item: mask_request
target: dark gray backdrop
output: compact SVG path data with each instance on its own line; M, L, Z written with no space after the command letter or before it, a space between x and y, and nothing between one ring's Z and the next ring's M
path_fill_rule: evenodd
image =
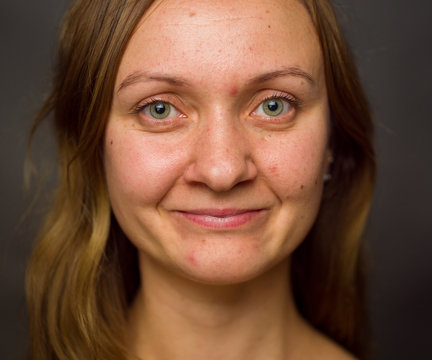
M370 97L376 120L376 138L379 176L368 233L371 257L370 310L378 359L420 359L431 357L432 327L432 235L431 225L432 183L432 146L430 140L432 132L432 2L416 0L337 0L340 17L356 57L365 87ZM0 1L0 156L1 160L0 255L0 359L20 359L27 348L23 286L25 265L41 208L42 202L37 203L30 218L21 220L29 201L23 193L23 167L27 134L33 116L48 89L54 42L60 17L66 5L66 0L40 0L36 2ZM54 159L47 129L38 134L36 155L44 173L49 173Z

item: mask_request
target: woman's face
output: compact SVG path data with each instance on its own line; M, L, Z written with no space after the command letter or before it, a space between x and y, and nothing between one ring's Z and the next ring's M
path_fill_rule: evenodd
M155 2L143 18L132 37L121 62L115 87L112 109L106 130L104 159L109 194L115 216L126 235L138 249L142 258L149 257L171 270L188 278L207 283L228 284L247 280L257 276L288 257L305 237L315 220L322 196L323 176L328 166L329 113L321 50L307 11L298 0L254 0L218 1L167 0Z

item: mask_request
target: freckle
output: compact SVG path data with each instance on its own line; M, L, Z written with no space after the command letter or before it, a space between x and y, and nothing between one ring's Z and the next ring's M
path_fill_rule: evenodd
M238 90L236 87L232 87L229 92L230 96L235 96L237 94Z
M206 243L206 239L202 239L202 243Z
M271 25L266 26L270 29L271 27Z
M218 51L219 55L222 51L220 48Z
M111 140L110 143L110 145L113 145L113 140Z
M266 10L266 14L269 14L271 12L268 10Z
M194 12L190 12L189 15L191 17L193 17L197 14Z
M302 184L300 188L302 191L304 189L304 185Z

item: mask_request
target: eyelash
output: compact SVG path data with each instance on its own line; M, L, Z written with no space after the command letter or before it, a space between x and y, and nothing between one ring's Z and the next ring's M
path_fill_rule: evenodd
M286 101L292 106L295 108L297 108L301 107L302 103L299 99L295 98L294 96L283 93L277 93L268 96L261 100L257 107L266 101L274 99L281 99Z
M147 106L151 106L152 104L161 103L167 103L174 107L170 102L165 100L154 98L150 98L146 100L142 103L138 105L132 110L131 114L137 114L144 110Z
M263 102L274 99L281 99L286 101L292 106L296 109L302 106L302 102L298 99L291 95L284 93L277 93L267 96L259 102L259 104L254 108L257 109ZM142 111L147 107L157 103L168 103L176 109L178 109L168 101L156 98L149 98L142 103L136 106L131 112L131 114L138 114Z

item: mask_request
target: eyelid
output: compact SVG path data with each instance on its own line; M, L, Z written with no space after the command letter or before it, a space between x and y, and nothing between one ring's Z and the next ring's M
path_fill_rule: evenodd
M278 92L267 96L262 99L261 100L257 106L257 107L263 103L264 102L273 99L279 99L287 101L289 104L295 107L299 107L303 104L302 103L299 99L294 96L293 95L281 92Z
M179 107L173 104L179 104L182 108L183 102L174 94L166 94L150 96L139 102L129 111L129 114L134 116L135 120L138 121L143 131L162 132L171 131L183 126L185 123L181 120L188 117L183 112L179 110ZM167 117L157 118L150 114L150 107L158 103L168 104L171 109L169 114Z
M154 96L146 99L134 106L130 112L130 114L137 114L144 110L147 107L153 105L151 104L160 103L164 103L168 104L174 108L177 112L181 114L181 112L178 108L178 107L173 104L173 101L168 100L158 96Z
M180 107L184 105L183 101L179 97L174 94L163 94L161 95L152 96L143 100L136 105L130 110L129 114L138 114L143 111L143 109L155 103L161 102L162 103L166 103L173 107L179 117L188 117L181 111L180 111L178 106L174 105L176 103L180 103ZM285 92L279 91L275 91L261 98L255 95L255 101L251 100L256 104L253 109L252 114L253 114L257 111L258 107L262 105L266 101L273 99L280 99L289 103L294 109L294 110L303 106L303 101L299 99L295 96L291 94ZM284 116L282 115L284 114L276 116L279 117ZM174 101L170 99L173 97ZM266 93L271 91L267 90ZM257 100L259 98L259 103Z
M251 114L258 117L263 117L273 119L279 119L291 113L291 110L287 113L282 114L274 116L272 116L257 114L257 112L262 105L267 101L274 99L283 101L289 104L288 106L292 107L294 111L302 106L302 101L296 97L288 93L277 91L279 92L274 92L267 95L263 98L259 98L259 102L254 106L254 109ZM256 104L256 99L255 102Z

